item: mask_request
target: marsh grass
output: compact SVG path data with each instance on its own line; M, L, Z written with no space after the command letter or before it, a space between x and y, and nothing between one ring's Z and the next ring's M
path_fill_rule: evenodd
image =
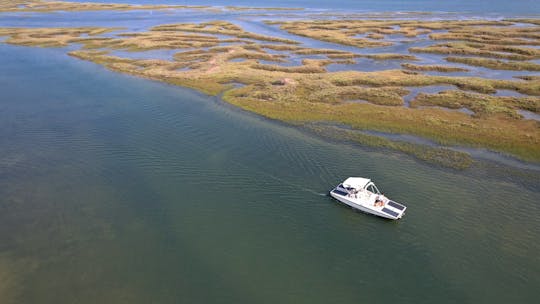
M93 42L104 38L98 38L94 36L122 29L120 28L92 27L79 27L77 28L40 28L36 29L30 28L0 28L0 36L9 36L4 42L11 44L27 46L52 47L63 47L68 45L71 43L79 43L86 39ZM87 35L91 38L81 38L81 35ZM105 38L104 40L109 40Z
M524 76L514 76L515 78L524 80L529 81L540 81L540 75L526 75Z
M456 55L470 55L493 58L516 60L528 60L540 58L540 51L536 49L503 45L489 45L481 43L474 43L453 42L449 43L437 44L425 47L415 47L409 48L409 51L415 53L430 53Z
M315 121L329 122L347 125L355 129L365 129L396 133L412 134L432 139L444 145L459 145L480 146L499 151L504 151L527 160L540 160L540 138L536 122L506 118L499 115L494 115L481 118L475 118L460 112L450 111L434 108L411 109L403 107L392 107L362 103L336 103L318 102L313 98L311 102L301 101L291 101L286 98L280 99L284 94L276 94L267 88L263 90L248 86L240 89L236 89L226 92L224 96L225 100L244 109L255 112L270 118L295 123L307 123ZM263 92L265 96L274 96L272 100L260 98L255 92ZM318 96L325 97L320 92Z
M386 71L368 72L357 72L351 71L335 73L330 73L328 76L329 81L338 86L356 86L361 85L375 87L387 86L416 87L436 85L454 85L461 89L490 94L496 93L497 89L505 89L517 91L524 94L537 96L540 95L540 84L531 84L530 82L503 80L487 79L475 77L458 77L436 76L406 73L400 70L384 70Z
M400 141L394 141L378 136L366 134L358 131L345 129L332 126L306 124L304 127L325 137L333 139L337 138L354 142L366 146L373 147L402 152L412 156L420 160L433 164L455 169L462 170L470 167L473 163L471 156L467 153L462 152L442 147L434 147L406 142Z
M345 125L358 130L373 130L415 135L431 139L445 145L457 145L478 146L509 153L527 160L540 160L540 133L536 121L519 119L515 111L521 109L537 112L539 99L533 97L499 98L483 97L501 89L512 90L532 96L540 96L540 83L534 78L515 80L499 80L474 77L457 77L424 75L413 71L389 70L368 72L348 71L328 73L325 69L325 65L364 56L374 58L372 54L362 54L333 50L307 48L294 44L257 43L241 37L251 35L232 23L216 21L202 23L178 24L158 26L148 32L123 34L116 37L99 37L99 33L113 30L108 28L36 29L0 29L0 35L8 36L8 42L39 46L78 43L87 49L70 52L71 56L100 64L111 70L191 88L213 95L223 93L224 100L242 108L270 118L297 124L316 122L328 122ZM470 99L470 103L458 105L473 109L475 116L433 107L440 104L449 108L458 106L449 102L445 105L434 97L420 95L418 106L422 101L426 107L414 108L403 107L403 97L410 92L405 87L422 87L431 85L454 85L460 89L482 94L448 95L445 99ZM108 52L119 49L135 51L152 48L179 48L173 60L136 59L113 56ZM361 137L357 141L415 154L419 158L443 158L448 153L420 149L421 153L405 144L398 146L369 137ZM292 56L321 54L330 59L304 59L301 66L284 66L258 63L260 59L281 62ZM483 23L479 21L454 23L421 22L407 21L407 29L468 26ZM377 21L367 21L362 24L341 23L345 32L369 25L380 26ZM378 58L386 60L413 60L408 54L379 54ZM514 54L531 55L521 49L513 49ZM319 27L336 26L330 23L316 22ZM213 35L224 34L232 37L224 40ZM230 41L232 45L223 46L217 45L225 40ZM272 54L265 50L276 50L284 53ZM230 83L241 83L243 87L234 87ZM241 62L234 62L234 58L246 58ZM384 32L393 30L385 27ZM357 100L368 101L361 104Z
M463 27L451 29L446 33L434 33L429 35L430 38L434 40L452 40L465 41L477 43L501 45L540 45L539 26L521 27L495 26L467 26Z
M334 62L330 60L324 60L304 59L301 66L283 66L263 64L255 64L250 67L257 69L269 71L276 71L288 73L326 73L324 66Z
M449 40L463 40L470 39L475 42L481 42L492 37L485 34L480 35L480 39L474 39L474 35L478 35L477 28L481 31L493 29L495 35L502 33L506 40L507 44L517 44L515 42L524 42L524 38L537 37L528 29L515 29L507 26L515 24L509 21L465 20L452 20L430 21L407 20L305 20L303 21L268 21L267 24L278 24L282 29L294 34L324 41L363 48L390 46L392 42L384 41L387 35L402 35L406 37L416 37L422 34L427 34L434 30L448 30L452 33L439 33L430 35L431 39L445 39L441 37L449 37Z
M512 22L523 23L527 23L536 25L540 25L540 19L526 18L515 18L511 19L506 19L503 21Z
M523 70L528 71L540 71L540 65L533 62L523 61L507 61L492 59L469 57L448 57L444 59L450 62L465 64L473 66L479 66L491 69L500 70L510 70L519 71Z
M358 57L367 58L375 60L410 60L417 61L418 59L416 56L407 54L403 54L385 53L380 53L376 54L358 55Z
M262 35L257 34L245 31L240 27L232 23L225 21L210 21L212 22L198 23L182 23L162 25L156 26L151 29L151 31L184 32L190 32L216 34L234 36L238 38L244 38L264 41L277 42L288 44L298 44L298 42L288 39Z
M305 48L301 48L294 51L295 54L304 55L317 55L317 54L330 56L333 55L340 55L355 56L359 56L359 55L349 52L331 49L323 49Z
M492 115L502 114L510 118L518 119L523 118L515 110L520 109L530 111L536 113L540 113L540 98L536 97L521 97L495 96L452 90L450 91L444 91L437 94L430 94L422 93L418 94L414 100L410 102L411 107L424 106L438 106L453 109L467 108L474 112L476 117L482 117Z
M416 71L427 71L448 72L466 72L470 70L464 68L451 66L437 65L417 65L408 63L404 63L400 65L406 69Z
M265 48L278 51L292 51L300 49L300 47L293 45L274 44L259 44L260 48Z

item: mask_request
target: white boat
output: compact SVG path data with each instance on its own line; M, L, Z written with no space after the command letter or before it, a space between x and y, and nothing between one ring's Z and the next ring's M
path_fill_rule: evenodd
M337 200L358 210L385 218L394 220L399 219L403 216L407 207L387 198L381 193L370 179L358 177L350 177L330 191L330 195Z

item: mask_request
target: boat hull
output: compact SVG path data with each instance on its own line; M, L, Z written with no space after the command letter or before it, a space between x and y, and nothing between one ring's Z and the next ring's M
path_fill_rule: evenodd
M399 219L404 215L405 209L398 213L396 212L392 212L396 214L394 215L383 212L384 208L380 210L375 209L358 202L356 202L352 199L345 195L340 194L340 190L335 189L330 192L331 196L342 203L347 205L351 207L366 213L374 215L388 219L395 220Z

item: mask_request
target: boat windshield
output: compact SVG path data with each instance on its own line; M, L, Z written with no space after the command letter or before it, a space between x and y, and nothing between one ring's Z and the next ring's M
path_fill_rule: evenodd
M372 182L371 184L370 184L365 188L369 191L375 194L380 194L380 192L377 188Z

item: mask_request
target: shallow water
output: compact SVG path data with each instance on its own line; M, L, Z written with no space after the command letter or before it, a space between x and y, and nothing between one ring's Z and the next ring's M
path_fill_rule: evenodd
M427 165L402 154L325 140L295 128L258 117L191 90L111 72L100 66L69 57L64 49L27 48L0 44L1 85L0 117L0 303L257 303L410 303L454 303L459 302L532 303L536 297L535 288L540 285L539 233L540 172L525 163L478 161L471 169L457 172ZM130 30L144 30L156 24L236 18L237 13L210 14L196 11L187 15L170 12L106 12L42 14L5 14L0 19L0 26L58 26L99 25L126 26ZM388 196L409 206L407 214L400 222L390 222L352 211L326 196L328 191L347 176L370 176ZM240 25L260 33L301 40L308 46L354 49L294 36L248 18ZM494 159L488 151L483 159ZM163 57L174 51L158 52Z

